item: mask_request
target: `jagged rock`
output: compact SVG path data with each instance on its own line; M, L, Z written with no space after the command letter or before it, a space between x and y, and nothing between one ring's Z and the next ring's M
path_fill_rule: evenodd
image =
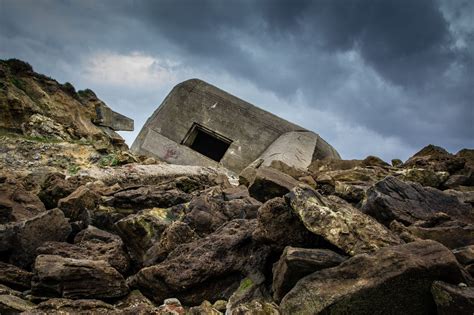
M2 284L0 284L0 295L12 295L16 296L21 297L23 296L22 292L17 291L9 287Z
M21 126L23 133L24 134L31 137L46 138L62 141L71 141L71 136L63 125L50 118L40 114L35 114L30 116L28 120L24 122Z
M134 290L124 298L118 302L114 305L117 309L117 313L124 315L139 315L158 314L158 308L147 298L138 290Z
M75 299L82 298L101 299L121 297L128 293L128 288L124 279L117 270L112 267L106 262L101 260L95 261L91 260L66 258L56 255L39 255L36 259L34 267L34 275L32 281L32 294L36 296L56 297L71 298Z
M286 246L298 246L302 247L307 246L315 247L321 244L321 238L310 232L293 212L287 203L284 198L278 197L268 201L261 206L258 211L258 222L255 230L253 234L254 239L270 246L280 253Z
M470 182L470 177L466 175L451 175L443 184L444 187L447 188L456 188L460 186L468 186Z
M158 242L155 242L152 246L146 253L144 257L144 265L148 266L156 264L162 261L167 257L169 253L177 247L182 244L188 243L198 239L198 235L190 228L188 224L180 221L176 221L167 227L162 234Z
M459 262L463 265L468 265L474 263L474 245L470 245L463 247L454 249L452 251Z
M399 159L392 159L391 162L392 166L395 167L399 167L403 165L403 161Z
M407 169L402 176L403 181L410 181L419 183L423 186L427 186L435 188L440 188L447 180L450 174L446 172L437 172L427 169L411 168L413 169Z
M195 306L190 308L188 312L191 315L221 315L224 314L212 306L214 305L212 304L208 301L203 301L199 306Z
M465 203L469 204L474 207L474 189L470 190L465 190L460 191L460 190L449 189L443 191L444 193L457 198L461 203Z
M418 152L404 163L403 167L408 168L422 168L429 169L435 171L444 171L452 174L464 168L465 162L466 162L464 158L457 156L452 155L443 148L432 145L428 145Z
M123 249L123 243L120 237L92 227L89 228L80 232L75 238L75 244L71 244L62 242L46 242L36 250L38 255L58 255L67 258L98 260L103 260L108 262L113 267L122 274L126 273L130 266L129 257ZM93 231L97 230L101 232Z
M77 314L113 314L115 310L113 306L102 301L93 299L79 299L75 300L63 298L52 298L40 303L35 307L24 313L21 315L54 315Z
M328 313L363 314L383 313L392 314L435 314L436 306L430 294L431 283L436 280L440 280L455 283L463 282L463 276L454 255L445 247L435 241L421 241L402 245L383 248L372 254L363 254L352 257L338 266L316 272L300 280L296 285L283 299L280 306L284 314L324 314Z
M23 221L2 226L0 226L0 251L10 251L9 261L16 265L27 269L33 261L36 254L36 249L47 241L65 241L71 231L71 227L60 209L54 209L43 212L36 216Z
M7 315L12 315L19 314L20 312L24 312L30 310L36 305L31 302L23 299L17 296L11 295L0 295L0 314Z
M235 219L226 224L213 233L201 239L180 246L170 253L165 261L159 264L141 269L137 274L129 278L128 281L132 287L140 289L143 293L159 304L167 297L172 296L177 297L187 305L198 305L204 300L214 301L218 299L228 299L231 293L237 288L242 277L248 273L256 274L260 273L268 254L268 249L263 246L259 246L252 241L252 233L256 225L256 220L249 220Z
M171 298L164 300L163 305L161 305L158 309L158 314L169 315L183 315L185 314L185 310L182 306L180 301L178 299L174 298Z
M76 190L79 183L68 180L66 180L64 175L60 173L51 173L45 180L38 195L38 196L44 204L47 209L51 209L57 207L59 200L68 196Z
M14 289L22 290L26 290L30 289L30 285L32 273L17 267L13 265L2 262L0 262L0 283L10 287Z
M261 303L265 303L272 300L263 283L263 281L255 282L250 278L242 279L238 288L233 293L230 297L226 306L226 314L241 314L237 309L242 309L243 306L253 301L260 301Z
M45 207L41 201L37 196L26 190L25 190L23 186L17 183L6 183L4 184L0 184L0 224L3 224L11 222L16 222L30 218L45 211Z
M178 189L165 190L161 185L152 185L148 186L144 186L136 188L131 188L117 192L109 202L112 206L122 208L143 209L156 207L161 208L167 208L172 206L190 201L192 197L191 195L183 192Z
M249 186L249 192L251 196L260 201L264 202L273 198L282 196L289 192L292 188L298 185L298 181L286 174L274 169L266 167L261 167L256 170L255 177Z
M150 247L156 242L158 242L163 232L169 225L171 221L169 217L169 212L165 209L155 208L140 211L138 214L130 215L123 219L115 223L116 230L121 237L133 261L140 265L143 263L144 256Z
M279 308L275 303L256 300L243 304L241 304L234 308L231 315L251 315L255 314L264 315L281 315Z
M301 278L319 270L336 266L346 260L347 258L329 250L321 249L310 249L302 248L286 247L278 262L273 265L273 280L272 284L273 298L276 302L280 302L283 297L288 293Z
M392 230L397 229L399 234L403 232L412 236L412 238L419 239L429 239L437 241L449 248L453 249L474 243L474 224L468 224L456 220L452 220L448 217L444 220L439 222L425 221L417 221L412 225L407 227L397 221L393 221L390 226ZM405 235L406 238L409 235Z
M186 223L200 235L206 235L213 232L223 224L233 219L251 219L256 218L258 207L262 204L251 197L235 198L228 201L225 200L225 195L220 188L213 188L193 198L189 204L185 207L185 214L181 221Z
M323 237L332 244L343 250L350 255L355 255L364 252L376 250L382 247L401 244L401 240L394 234L376 221L335 196L324 197L314 190L308 187L296 187L286 197L289 201L291 208L304 224L306 228L315 234Z
M361 209L363 212L372 216L385 225L389 225L392 220L396 220L405 224L411 224L418 220L428 220L434 213L443 212L455 219L470 222L474 222L471 206L460 202L457 198L446 194L436 189L429 187L423 187L419 184L415 183L406 183L390 176L380 181L367 191L367 199Z
M277 170L290 176L294 178L295 179L297 179L301 177L308 176L309 174L306 170L294 167L289 165L282 161L278 160L272 160L269 167L273 169Z
M62 210L67 218L72 222L81 221L81 226L86 227L90 222L90 212L95 210L98 205L100 199L99 195L85 186L81 186L68 196L59 200L58 204L58 208Z
M437 315L450 315L454 314L459 315L472 315L474 311L474 287L467 287L457 286L440 281L436 281L432 283L431 291L437 307Z
M225 201L229 201L237 199L241 199L250 198L250 195L246 186L242 185L238 185L240 186L235 186L227 188L222 190L223 198Z
M334 188L334 194L349 202L355 203L359 203L361 201L365 198L365 194L369 187L368 185L362 185L352 184L336 181Z

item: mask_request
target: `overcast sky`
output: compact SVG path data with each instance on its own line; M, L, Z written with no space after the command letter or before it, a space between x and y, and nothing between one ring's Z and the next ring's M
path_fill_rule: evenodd
M78 89L90 88L113 109L135 119L136 132L121 132L130 145L144 123L175 84L190 78L200 78L258 106L318 133L330 143L347 159L376 155L388 160L395 158L405 159L429 143L440 145L453 152L465 147L474 148L474 0L427 1L423 0L387 0L253 1L205 0L142 1L0 0L0 59L18 58L29 62L36 71L50 76L61 82L70 82Z

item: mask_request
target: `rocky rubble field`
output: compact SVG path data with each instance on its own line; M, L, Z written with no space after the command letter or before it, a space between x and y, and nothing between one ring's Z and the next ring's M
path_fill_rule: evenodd
M7 131L0 138L0 314L348 314L474 314L474 150L465 149L453 154L430 144L405 162L395 160L389 164L375 157L358 160L318 160L305 171L275 161L271 166L245 170L239 177L240 186L224 169L172 165L133 155L106 135L91 137L87 134L63 136L54 127L44 136L44 124ZM0 101L22 94L8 83L4 83ZM33 110L17 123L24 126L37 111ZM32 108L19 101L20 113ZM65 126L60 120L52 118L52 125ZM3 69L6 78L12 78L10 70ZM67 106L86 106L76 103Z

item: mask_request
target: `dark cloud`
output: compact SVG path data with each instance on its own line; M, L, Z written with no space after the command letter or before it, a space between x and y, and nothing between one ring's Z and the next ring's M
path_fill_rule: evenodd
M363 129L386 139L395 137L407 151L429 143L441 144L451 150L473 145L474 53L474 6L472 1L388 0L319 1L299 0L221 1L217 0L105 1L14 1L0 0L0 38L5 44L0 46L0 55L26 58L39 70L61 78L62 71L69 66L72 74L84 59L100 50L126 54L136 51L177 61L181 68L191 69L205 79L226 75L250 84L264 93L271 92L290 107L293 102L301 102L308 108L336 117L346 132ZM322 117L317 117L307 125L330 138L342 138L332 130L318 130ZM367 151L354 149L346 154L359 156ZM301 116L288 108L289 120ZM272 110L273 104L258 104Z

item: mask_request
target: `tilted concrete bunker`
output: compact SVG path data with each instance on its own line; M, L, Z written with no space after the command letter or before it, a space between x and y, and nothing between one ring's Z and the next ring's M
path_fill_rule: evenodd
M174 164L212 166L221 165L237 173L259 158L264 165L270 164L272 160L280 160L291 166L305 169L313 160L327 157L340 158L336 150L318 135L261 109L201 80L190 79L175 86L159 107L147 121L132 145L132 152L158 158Z

